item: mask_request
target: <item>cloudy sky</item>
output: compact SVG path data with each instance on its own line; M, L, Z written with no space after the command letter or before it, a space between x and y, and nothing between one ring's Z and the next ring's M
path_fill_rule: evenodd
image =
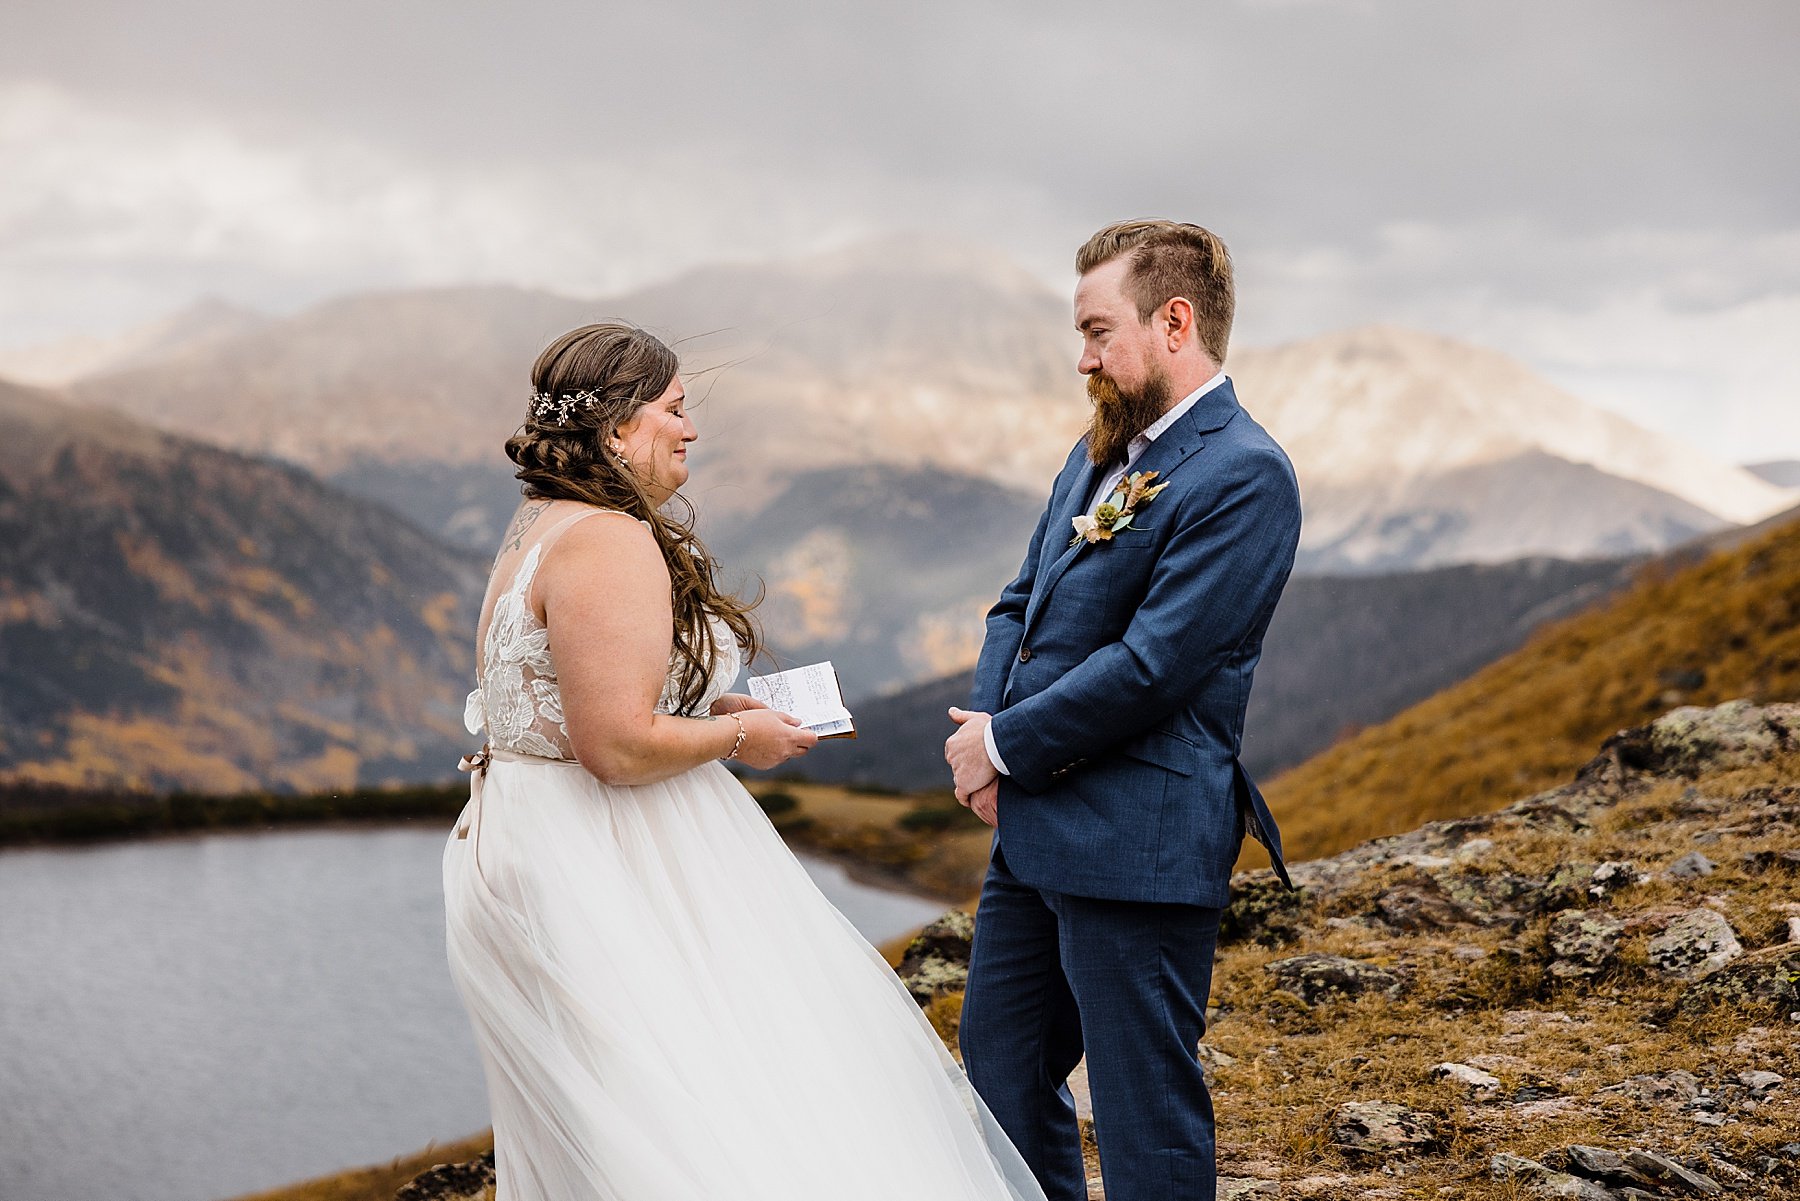
M352 288L496 280L599 295L714 259L795 254L893 230L925 229L1000 247L1062 289L1073 247L1097 225L1122 216L1165 215L1207 223L1231 243L1240 273L1239 344L1261 344L1373 320L1422 326L1510 350L1582 395L1739 461L1800 456L1800 161L1791 146L1800 100L1800 6L1788 0L1701 5L1673 0L1192 0L1179 4L1065 5L1058 0L824 4L419 0L8 0L0 42L0 349L123 327L210 294L280 312Z

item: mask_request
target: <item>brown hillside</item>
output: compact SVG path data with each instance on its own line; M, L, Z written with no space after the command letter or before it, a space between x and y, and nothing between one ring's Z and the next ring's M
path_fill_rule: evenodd
M470 637L483 584L482 562L292 468L158 432L115 413L74 408L43 392L0 384L0 779L87 789L313 792L445 778L466 743L460 700L471 671Z
M1800 520L1791 520L1685 568L1651 567L1634 587L1594 609L1540 630L1523 648L1462 682L1339 744L1273 780L1265 791L1282 828L1290 861L1332 854L1364 840L1407 830L1431 820L1485 812L1565 779L1606 736L1677 704L1710 705L1741 697L1759 701L1800 698Z

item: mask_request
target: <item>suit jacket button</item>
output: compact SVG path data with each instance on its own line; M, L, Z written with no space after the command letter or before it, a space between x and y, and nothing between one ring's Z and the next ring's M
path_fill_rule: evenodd
M1022 647L1019 652L1018 658L1021 663L1029 661L1032 655L1032 650L1028 647Z

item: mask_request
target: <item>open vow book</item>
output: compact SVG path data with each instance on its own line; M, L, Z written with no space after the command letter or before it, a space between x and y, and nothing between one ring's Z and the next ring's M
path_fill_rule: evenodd
M853 720L843 701L837 675L831 663L827 661L785 671L748 678L749 695L775 710L793 715L807 728L822 738L856 737Z

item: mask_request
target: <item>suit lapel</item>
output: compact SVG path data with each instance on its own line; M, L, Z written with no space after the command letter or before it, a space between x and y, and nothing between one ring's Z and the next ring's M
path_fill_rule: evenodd
M1225 426L1239 410L1229 378L1202 398L1155 441L1130 468L1131 473L1157 471L1159 483L1167 482L1174 472L1204 446L1205 436ZM1062 499L1055 528L1065 541L1052 542L1047 536L1044 553L1058 555L1040 577L1028 603L1024 624L1027 638L1039 612L1057 582L1079 555L1094 545L1083 541L1070 547L1065 540L1073 537L1072 519L1084 512L1091 492L1100 480L1099 468L1084 458L1085 468L1070 493ZM1154 502L1145 512L1146 522L1155 519Z
M1073 537L1073 518L1085 512L1090 494L1099 481L1100 469L1084 456L1083 467L1059 506L1041 554L1052 561L1042 571L1028 603L1024 627L1029 630L1039 608L1056 581L1086 543L1069 547L1068 540Z

